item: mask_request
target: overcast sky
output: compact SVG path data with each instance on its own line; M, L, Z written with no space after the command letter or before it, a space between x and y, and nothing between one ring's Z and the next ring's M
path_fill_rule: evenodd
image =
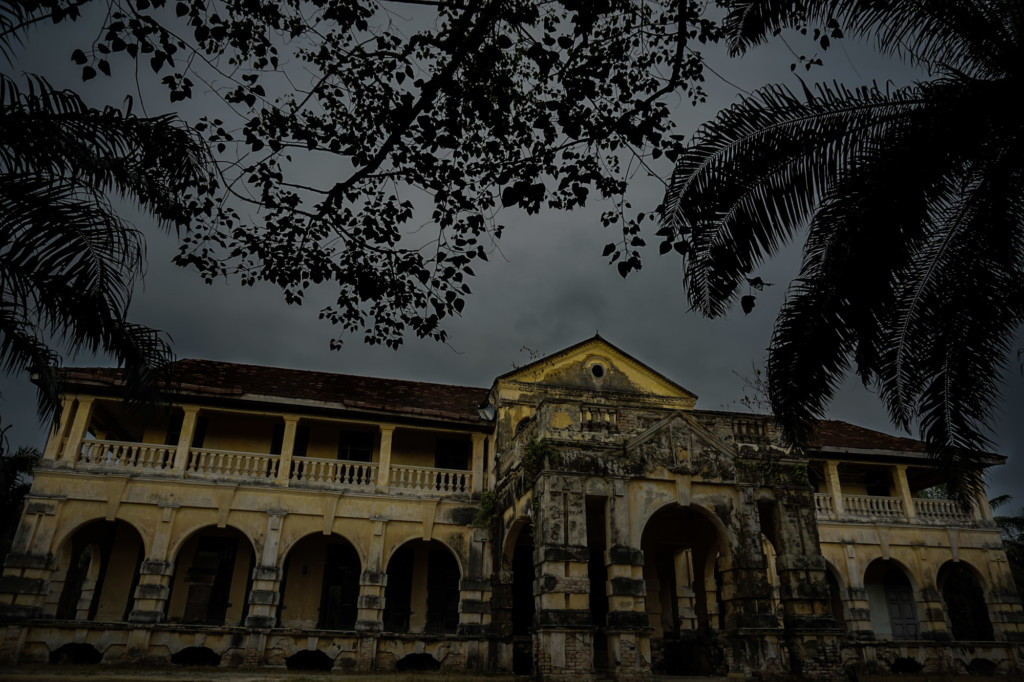
M494 377L530 360L530 351L549 354L597 333L698 395L698 409L743 409L736 401L743 396L743 376L763 365L773 323L787 286L799 265L799 249L792 247L757 273L774 285L758 296L758 305L749 316L736 309L725 319L709 321L687 310L678 258L657 255L657 239L650 237L643 270L623 280L601 255L602 246L619 235L604 230L598 221L601 205L582 211L529 216L519 211L506 211L500 219L508 228L487 264L474 265L473 293L461 318L448 322L449 345L409 338L399 351L363 346L358 336L350 337L341 351L329 351L329 341L336 330L316 317L321 306L331 301L331 291L314 294L303 307L287 306L277 290L269 286L250 288L222 281L207 287L195 274L170 265L175 241L141 221L149 237L149 267L144 287L137 292L131 309L134 320L169 332L178 356L487 387ZM788 67L794 59L785 46L777 44L735 61L717 50L707 54L708 64L726 80L707 73L711 102L696 109L681 101L677 111L681 131L687 134L742 94L770 81L800 86ZM1012 361L1006 372L1007 383L993 435L999 452L1009 456L1009 464L993 473L990 495L1012 493L1024 504L1024 424L1020 418L1024 386L1017 361ZM874 80L903 83L914 76L906 66L879 58L869 48L844 41L823 54L826 66L803 75L812 81L837 79L852 86ZM0 414L11 445L43 445L44 433L34 414L34 390L25 376L3 377ZM852 379L834 403L829 417L894 433L876 396ZM47 73L55 83L76 86L76 73L60 50L51 49L66 42L48 33L32 37L16 69ZM664 187L658 179L636 176L631 190L634 207L659 204ZM102 77L82 91L93 104L102 104ZM67 364L109 364L90 358L80 358Z

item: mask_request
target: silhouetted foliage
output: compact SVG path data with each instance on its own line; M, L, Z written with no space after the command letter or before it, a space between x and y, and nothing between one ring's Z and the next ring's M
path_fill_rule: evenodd
M915 425L943 466L951 494L966 506L982 488L978 466L990 443L985 434L1014 335L1024 320L1024 170L1019 153L1024 119L1007 102L1024 70L1024 4L1014 0L899 1L882 3L865 0L734 0L724 30L733 53L740 54L786 27L812 25L873 38L881 52L903 56L928 67L933 79L906 87L822 85L796 92L778 84L764 87L704 125L680 157L663 209L663 252L674 248L684 253L686 290L692 307L711 317L722 315L740 297L755 268L808 225L801 273L790 287L774 331L767 366L772 407L792 442L803 444L851 367L883 399L893 423L906 430Z
M197 90L219 96L225 104L194 123L217 159L219 178L213 183L195 183L191 198L177 204L186 214L177 263L197 269L207 281L230 275L248 286L262 280L278 285L290 303L302 303L307 287L328 282L337 287L337 300L319 313L348 333L362 332L365 342L397 347L408 333L444 341L443 319L462 312L477 261L486 260L503 228L494 215L502 208L572 210L600 198L612 203L601 220L622 229L622 240L606 249L623 275L640 267L641 222L654 216L633 211L625 197L629 179L659 157L674 159L680 145L669 110L680 94L701 102L702 61L694 46L718 36L717 25L700 17L703 3L623 0L593 2L366 0L21 0L33 24L76 21L88 26L83 43L67 49L83 80L135 72L159 80L174 103L188 100Z
M8 448L6 433L10 426L0 429L0 566L10 549L20 520L25 498L31 486L30 479L33 468L41 456L38 450L28 447L21 447L12 453Z
M54 372L62 352L73 355L80 351L104 352L126 368L126 388L132 397L141 397L147 388L154 387L173 355L160 332L128 321L127 313L133 289L145 268L145 242L139 230L114 207L113 199L128 200L148 211L167 227L189 224L188 196L212 180L204 141L171 116L139 118L126 109L90 107L74 92L55 89L37 75L0 76L0 370L8 374L27 370L38 375L40 416L54 416L59 392ZM31 2L0 0L0 54L9 59L28 23L37 18Z
M1016 513L1005 515L996 515L994 519L1000 529L1004 547L1013 578L1018 591L1024 588L1024 508L1020 508ZM990 501L992 507L997 508L1012 501L1012 496L1005 495Z

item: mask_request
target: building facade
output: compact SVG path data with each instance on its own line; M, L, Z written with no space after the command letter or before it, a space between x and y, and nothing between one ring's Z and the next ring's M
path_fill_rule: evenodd
M50 661L161 662L383 670L426 667L529 673L543 680L646 679L657 673L845 680L848 670L1018 674L1024 671L1024 615L990 510L982 498L970 513L933 494L938 477L920 442L826 421L806 453L787 448L769 417L695 409L696 396L597 336L495 379L489 390L201 361L179 362L180 385L169 407L141 409L124 404L116 369L65 370L66 395L62 417L48 439L0 585L4 663Z

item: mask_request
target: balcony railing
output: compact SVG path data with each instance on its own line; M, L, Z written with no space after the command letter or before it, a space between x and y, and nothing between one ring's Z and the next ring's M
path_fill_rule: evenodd
M863 495L843 495L843 502L846 514L850 516L873 518L905 518L902 498L894 497Z
M463 470L443 469L397 465L391 467L391 487L397 492L426 493L435 492L453 494L467 494L471 489L471 472Z
M84 465L88 468L98 468L191 478L236 480L246 482L369 492L442 497L468 495L472 492L472 471L401 465L390 466L384 481L376 463L293 456L286 472L281 471L282 456L269 454L208 448L188 448L183 462L176 462L177 446L104 440L84 439L75 466Z
M371 463L301 457L293 459L291 467L290 480L294 482L304 482L312 485L360 489L367 488L373 489L377 479L377 466Z
M917 516L923 520L939 523L943 522L968 520L972 518L970 514L964 512L955 501L939 499L914 499L914 505Z
M280 456L237 451L192 448L189 452L185 469L188 474L203 477L222 477L254 480L277 479Z
M88 440L83 442L79 461L86 464L112 468L151 469L161 470L172 467L175 448L171 446L106 440Z
M834 498L830 493L815 493L814 500L816 515L819 520L836 521L850 521L881 520L889 522L935 524L955 522L962 523L977 520L972 514L963 512L955 502L949 500L913 499L915 517L911 518L906 512L903 499L899 497L860 495L842 495L843 508L841 513L837 511Z

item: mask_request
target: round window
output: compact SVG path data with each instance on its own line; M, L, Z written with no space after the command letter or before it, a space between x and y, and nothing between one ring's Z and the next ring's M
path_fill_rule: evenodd
M591 372L594 377L598 379L602 378L605 373L605 368L600 364L595 364L591 366Z

